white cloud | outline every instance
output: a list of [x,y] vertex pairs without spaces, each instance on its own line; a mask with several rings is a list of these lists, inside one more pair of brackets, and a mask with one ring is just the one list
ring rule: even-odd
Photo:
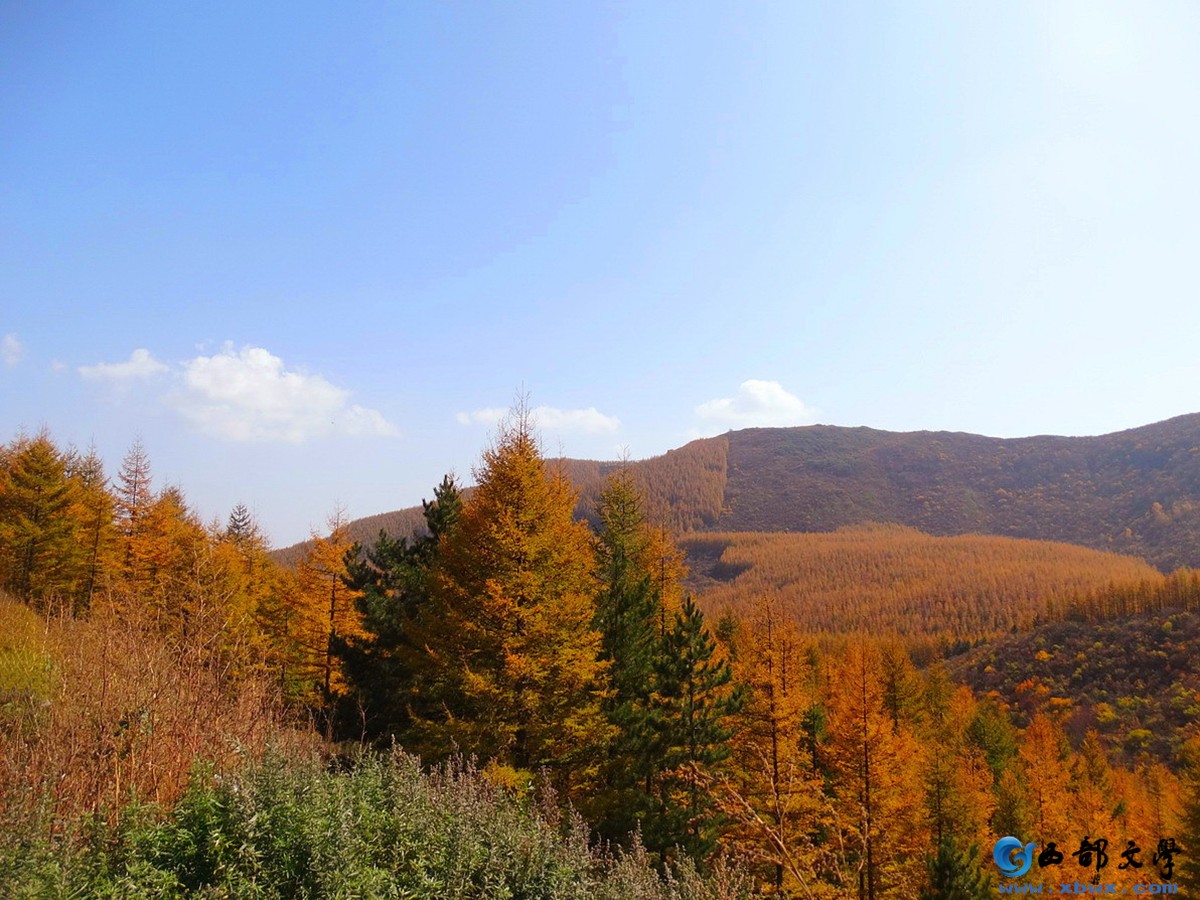
[[87,380],[106,381],[117,383],[147,379],[155,375],[167,372],[170,367],[155,359],[147,349],[135,349],[127,361],[119,363],[100,363],[90,366],[82,366],[78,368],[79,374]]
[[508,409],[497,407],[487,407],[468,412],[460,412],[456,414],[456,419],[461,425],[484,424],[494,427],[507,413]]
[[533,420],[538,426],[549,430],[578,431],[591,434],[616,432],[620,427],[620,420],[616,417],[604,415],[595,408],[564,410],[547,406],[539,406],[532,411]]
[[295,443],[330,435],[365,436],[393,436],[399,432],[380,412],[350,402],[350,392],[317,375],[287,370],[283,360],[260,347],[247,346],[237,349],[228,342],[217,352],[170,365],[155,359],[147,349],[135,350],[128,361],[79,367],[78,371],[84,379],[106,382],[119,388],[118,397],[135,383],[163,374],[171,388],[157,398],[203,434],[228,441],[282,441]]
[[218,354],[200,356],[181,364],[181,387],[168,398],[174,409],[206,435],[233,441],[281,441],[300,443],[311,438],[337,434],[355,436],[393,436],[399,432],[379,411],[348,403],[350,392],[335,386],[321,376],[286,370],[283,360],[263,348],[246,346],[237,351],[228,342]]
[[24,355],[24,348],[18,337],[15,333],[7,333],[0,340],[0,359],[2,359],[5,366],[11,368],[16,366],[20,362]]
[[[531,421],[539,428],[551,431],[571,431],[592,434],[616,432],[620,427],[620,420],[616,417],[605,415],[593,407],[566,410],[543,405],[530,410]],[[487,407],[468,412],[458,412],[455,419],[462,425],[481,424],[493,426],[503,419],[509,410],[497,407]]]
[[768,427],[783,427],[808,424],[814,422],[817,411],[783,388],[779,382],[752,379],[742,382],[735,397],[714,399],[696,407],[695,415],[704,422],[729,428]]

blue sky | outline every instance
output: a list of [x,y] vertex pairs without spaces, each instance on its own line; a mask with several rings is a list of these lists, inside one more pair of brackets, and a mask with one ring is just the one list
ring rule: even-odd
[[699,436],[742,426],[822,423],[1015,435],[1104,433],[1198,410],[1200,199],[1200,6],[1179,4],[586,3],[224,4],[0,4],[0,440],[46,425],[61,442],[96,443],[114,470],[135,435],[147,445],[159,484],[179,483],[206,519],[246,501],[278,544],[302,538],[340,502],[352,517],[414,504],[450,469],[467,478],[501,411],[524,385],[540,414],[547,451],[583,457],[650,456]]

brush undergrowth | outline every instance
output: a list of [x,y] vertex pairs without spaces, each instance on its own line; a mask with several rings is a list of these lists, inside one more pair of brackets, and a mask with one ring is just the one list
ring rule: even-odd
[[128,805],[119,816],[80,822],[70,829],[57,828],[33,811],[18,821],[0,822],[0,897],[180,898],[421,898],[578,898],[584,900],[723,900],[744,896],[748,887],[737,872],[720,865],[705,876],[687,861],[663,873],[636,843],[632,849],[607,851],[589,844],[587,826],[574,814],[560,814],[553,798],[518,798],[492,785],[470,764],[458,760],[424,773],[417,759],[400,752],[365,755],[338,769],[275,754],[232,775],[197,767],[183,796],[169,811]]

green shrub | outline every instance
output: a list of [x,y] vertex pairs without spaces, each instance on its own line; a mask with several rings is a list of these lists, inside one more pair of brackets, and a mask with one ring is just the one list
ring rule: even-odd
[[198,767],[184,796],[165,818],[148,809],[124,810],[116,834],[95,825],[69,851],[61,842],[57,850],[30,841],[21,846],[0,846],[0,896],[68,896],[142,898],[390,898],[396,900],[447,898],[577,898],[581,900],[721,900],[746,895],[740,874],[722,867],[704,877],[688,862],[661,877],[642,848],[607,853],[589,845],[587,827],[573,814],[560,815],[552,798],[518,800],[490,784],[469,764],[453,762],[425,774],[415,758],[398,752],[386,756],[364,755],[341,771],[274,758],[244,772],[224,777]]

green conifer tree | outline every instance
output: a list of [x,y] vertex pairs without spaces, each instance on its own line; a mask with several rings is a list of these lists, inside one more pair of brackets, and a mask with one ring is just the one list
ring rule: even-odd
[[239,546],[249,541],[256,541],[259,536],[258,529],[253,516],[244,504],[238,503],[230,513],[225,531],[224,538]]
[[705,626],[703,614],[688,596],[661,644],[654,666],[654,691],[651,701],[651,724],[650,757],[658,761],[659,771],[653,780],[657,803],[652,815],[647,818],[644,836],[647,848],[664,853],[677,846],[695,858],[704,858],[714,850],[719,821],[710,792],[706,788],[707,779],[719,769],[730,754],[727,742],[733,730],[726,719],[742,707],[742,692],[731,685],[732,675],[727,661],[717,658],[715,642]]
[[1007,715],[992,702],[985,701],[980,703],[972,720],[967,729],[966,735],[973,745],[983,751],[997,781],[1010,766],[1017,755],[1018,749],[1017,732],[1009,720]]
[[663,603],[661,582],[655,578],[650,535],[643,510],[643,501],[627,469],[622,468],[610,478],[599,498],[601,529],[598,546],[600,588],[595,625],[602,638],[602,658],[608,663],[612,691],[605,704],[605,712],[616,731],[602,772],[603,789],[591,809],[602,835],[612,840],[629,836],[651,811],[652,784],[660,763],[652,754],[651,700],[656,659],[661,649],[659,630]]
[[992,895],[993,887],[991,878],[980,865],[978,846],[973,844],[964,852],[948,837],[939,843],[936,854],[929,859],[929,884],[921,893],[921,900],[984,900]]
[[428,609],[429,577],[442,539],[453,529],[461,513],[463,498],[452,476],[446,476],[434,490],[434,501],[422,501],[428,533],[395,539],[382,530],[373,546],[365,551],[356,544],[347,559],[347,586],[361,594],[357,602],[362,613],[363,638],[338,643],[354,702],[362,707],[364,729],[371,738],[409,742],[413,714],[427,719],[435,714],[435,697],[427,657],[417,636]]

